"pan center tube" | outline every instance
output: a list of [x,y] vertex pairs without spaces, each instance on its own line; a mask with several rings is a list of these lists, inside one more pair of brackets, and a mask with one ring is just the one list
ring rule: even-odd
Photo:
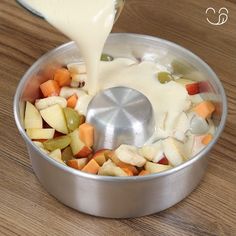
[[99,92],[91,101],[88,106],[86,122],[87,122],[95,126],[94,143],[94,150],[107,149],[114,149],[118,147],[122,144],[127,144],[139,147],[143,146],[147,140],[151,137],[154,132],[155,126],[154,112],[151,104],[147,97],[138,91],[127,87],[113,87]]

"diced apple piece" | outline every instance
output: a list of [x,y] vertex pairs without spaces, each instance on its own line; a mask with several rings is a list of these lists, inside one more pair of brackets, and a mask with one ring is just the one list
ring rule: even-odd
[[57,104],[54,105],[44,109],[40,110],[40,113],[43,119],[53,128],[59,132],[64,134],[68,134],[68,131],[64,114],[63,110],[61,106]]
[[32,139],[49,139],[53,138],[55,131],[55,129],[47,128],[43,129],[27,129],[26,132],[28,136]]
[[101,166],[106,162],[106,160],[105,153],[110,150],[106,149],[103,149],[101,150],[100,150],[96,152],[95,153],[92,158]]
[[84,142],[87,147],[92,147],[94,142],[94,128],[91,124],[87,123],[83,123],[83,124],[79,126],[79,130],[80,140],[81,138],[82,142]]
[[44,149],[43,143],[38,141],[33,141],[33,142],[36,146]]
[[84,168],[88,161],[88,158],[82,158],[78,159],[74,159],[68,160],[66,162],[67,165],[75,169],[82,170]]
[[87,66],[83,63],[71,63],[67,65],[67,67],[70,73],[73,74],[85,74],[87,72],[86,67]]
[[171,165],[176,166],[182,163],[184,160],[185,159],[183,155],[183,144],[176,140],[176,139],[170,137],[164,140],[163,141],[164,153],[168,160]]
[[194,156],[200,152],[205,146],[202,142],[202,140],[204,136],[205,135],[202,135],[198,136],[194,136],[193,146],[192,151],[192,156]]
[[50,152],[48,150],[44,149],[43,143],[38,141],[33,141],[33,142],[36,146],[40,148],[40,151],[41,149],[44,153],[49,154]]
[[85,145],[80,139],[79,136],[79,129],[77,129],[73,131],[73,132],[69,134],[71,138],[71,143],[70,143],[72,151],[74,156],[79,157],[77,158],[87,157],[92,153],[92,149],[86,146]]
[[139,174],[139,176],[143,176],[151,174],[150,173],[150,172],[146,170],[142,170]]
[[51,106],[57,104],[61,106],[63,108],[67,106],[67,100],[65,98],[58,96],[53,96],[45,98],[42,99],[38,99],[35,101],[35,105],[38,110],[41,110]]
[[188,97],[190,98],[190,99],[192,103],[197,104],[198,103],[200,103],[205,100],[201,97],[201,95],[200,94],[196,94]]
[[129,145],[124,145],[124,144],[115,150],[115,154],[118,158],[121,161],[125,163],[130,164],[134,166],[141,167],[146,163],[146,159],[140,155],[138,153],[138,149],[136,147]]
[[185,142],[183,147],[184,155],[185,159],[188,159],[192,157],[193,153],[193,148],[194,144],[195,136],[190,133],[190,134],[187,135],[187,138]]
[[128,176],[126,172],[119,167],[116,166],[115,163],[113,163],[110,159],[104,163],[102,167],[99,168],[98,175],[111,176]]
[[164,156],[164,151],[162,146],[162,142],[161,140],[151,145],[146,145],[141,148],[139,152],[143,156],[148,160],[150,161],[157,162],[161,160]]
[[158,164],[167,165],[169,165],[169,163],[168,159],[164,156],[159,162],[158,160]]
[[145,166],[145,170],[149,171],[151,173],[157,173],[170,169],[171,167],[170,165],[166,165],[158,164],[151,162],[146,162]]
[[57,149],[55,150],[50,153],[49,152],[49,156],[53,158],[55,160],[59,162],[64,165],[66,164],[63,162],[61,156],[62,158],[61,154],[61,150],[59,149]]
[[174,81],[184,86],[195,83],[195,81],[188,79],[184,78],[181,78],[177,79]]
[[190,128],[190,123],[188,117],[185,112],[182,112],[179,116],[176,122],[174,129],[174,137],[180,141],[184,141],[186,138],[185,134]]
[[86,115],[87,113],[87,109],[88,105],[92,99],[94,97],[86,94],[84,95],[79,97],[79,98],[76,105],[75,110],[76,110],[81,114]]
[[24,124],[25,129],[31,129],[35,128],[39,129],[43,127],[43,121],[41,116],[39,112],[35,106],[29,102],[27,102],[26,105],[25,113]]
[[97,174],[99,170],[100,167],[98,163],[93,159],[91,159],[85,166],[81,171],[93,174]]
[[50,151],[52,151],[56,149],[60,149],[60,150],[65,148],[69,145],[71,141],[71,137],[68,135],[62,135],[64,136],[60,136],[52,139],[49,139],[43,143],[44,148]]
[[66,87],[62,87],[60,91],[60,96],[66,98],[66,99],[73,95],[74,94],[76,94],[79,99],[80,97],[85,95],[89,96],[81,89],[75,88]]
[[117,165],[115,166],[119,166],[118,167],[127,169],[133,173],[133,175],[137,175],[138,173],[138,171],[134,165],[133,167],[133,165],[122,162],[115,154],[113,151],[107,151],[105,154],[107,160],[109,159]]

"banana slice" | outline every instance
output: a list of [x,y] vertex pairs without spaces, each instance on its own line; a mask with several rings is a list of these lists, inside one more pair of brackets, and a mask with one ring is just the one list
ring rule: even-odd
[[57,149],[48,154],[50,157],[51,157],[55,160],[59,162],[64,165],[67,165],[62,161],[62,157],[61,150],[59,149]]
[[183,144],[176,140],[176,139],[170,137],[162,141],[164,150],[164,153],[168,160],[172,166],[176,166],[180,164],[184,161],[185,157],[184,159],[183,148]]
[[128,176],[126,172],[124,171],[119,167],[114,164],[116,163],[113,163],[109,158],[109,160],[105,162],[102,166],[102,167],[99,168],[98,175],[111,176]]
[[61,106],[63,108],[67,106],[67,102],[65,98],[58,96],[52,96],[50,97],[41,99],[37,99],[35,103],[36,108],[39,110],[41,110],[53,105],[57,104]]
[[124,144],[115,150],[115,152],[116,156],[120,159],[119,160],[125,163],[130,164],[134,166],[141,167],[146,163],[146,159],[140,155],[138,153],[138,149],[136,147],[128,145],[124,145]]

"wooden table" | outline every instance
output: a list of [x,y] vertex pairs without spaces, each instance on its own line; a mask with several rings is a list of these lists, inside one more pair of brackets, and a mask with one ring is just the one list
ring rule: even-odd
[[[13,116],[12,107],[13,98],[17,84],[22,76],[32,63],[44,53],[68,40],[44,21],[33,16],[23,10],[12,0],[0,0],[0,7],[0,145],[1,158],[0,167],[0,235],[236,235],[236,95],[236,5],[235,0],[190,0],[144,0],[127,0],[125,9],[113,30],[115,32],[132,32],[157,36],[177,43],[189,49],[198,55],[210,65],[219,76],[225,88],[228,97],[229,111],[226,127],[219,141],[209,155],[210,161],[207,173],[200,185],[192,194],[183,201],[173,207],[158,214],[140,218],[119,220],[97,218],[80,213],[61,204],[44,190],[37,180],[32,170],[25,145],[16,128]],[[225,6],[229,12],[229,20],[221,26],[213,26],[206,21],[205,11],[209,6],[218,9]],[[213,15],[209,15],[209,19],[216,21]]]

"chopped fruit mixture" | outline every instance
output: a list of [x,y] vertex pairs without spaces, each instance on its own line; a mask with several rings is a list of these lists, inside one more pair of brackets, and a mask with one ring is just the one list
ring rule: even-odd
[[[119,81],[128,87],[136,80],[134,88],[139,90],[145,94],[146,89],[153,89],[156,85],[158,92],[146,94],[153,106],[158,119],[154,134],[142,148],[124,144],[113,150],[103,149],[95,152],[93,148],[94,142],[94,132],[96,127],[86,122],[87,107],[93,96],[88,94],[87,85],[87,71],[84,63],[72,63],[56,70],[52,79],[45,82],[39,86],[43,97],[36,99],[34,103],[26,102],[24,121],[24,126],[27,134],[36,146],[50,157],[62,164],[81,171],[93,174],[111,176],[142,176],[165,171],[178,165],[191,158],[212,141],[215,130],[216,129],[211,119],[216,107],[212,101],[203,100],[201,96],[201,83],[181,76],[181,65],[176,62],[172,65],[173,73],[160,66],[155,67],[154,63],[143,62],[139,63],[128,59],[116,59],[104,53],[101,58],[102,62],[110,66],[106,71],[118,69],[114,81]],[[143,81],[138,82],[138,78],[132,76],[137,69],[137,75],[148,77],[149,81],[146,86],[152,86],[148,88],[142,88]],[[131,76],[129,84],[124,77],[125,72],[129,72]],[[159,101],[159,108],[155,110],[154,100]],[[104,79],[102,89],[110,86]],[[142,74],[147,68],[151,70],[146,74]],[[161,90],[165,91],[163,97],[159,94]],[[126,69],[122,75],[122,67]],[[164,100],[172,97],[171,101]]]

